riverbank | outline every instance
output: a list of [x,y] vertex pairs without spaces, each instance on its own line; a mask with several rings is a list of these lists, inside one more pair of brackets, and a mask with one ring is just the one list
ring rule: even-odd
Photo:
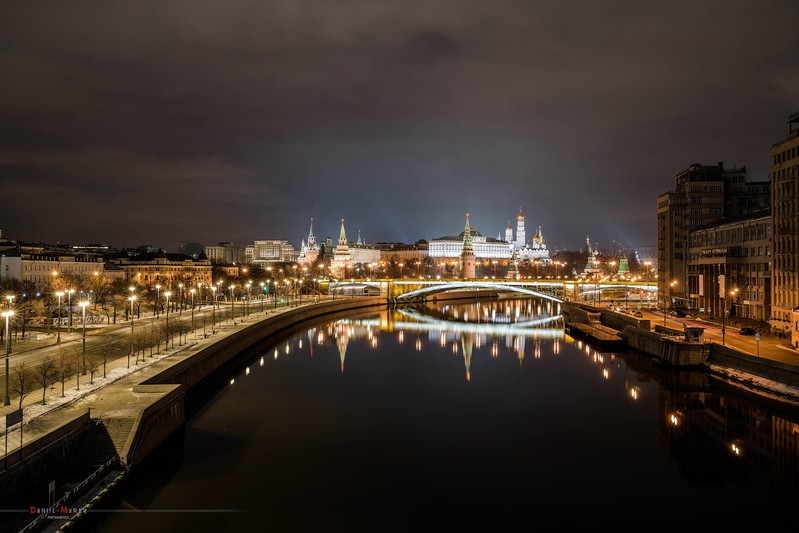
[[[36,509],[37,523],[28,531],[64,530],[86,510],[83,506],[73,507],[82,495],[78,493],[75,462],[94,463],[101,454],[118,455],[118,465],[122,472],[135,466],[182,425],[185,419],[185,395],[193,388],[206,381],[220,368],[234,360],[238,354],[255,344],[269,342],[302,323],[351,310],[387,306],[387,299],[378,297],[334,299],[266,312],[223,325],[216,334],[202,337],[175,350],[167,350],[151,358],[124,377],[27,422],[24,429],[27,443],[20,449],[13,446],[14,439],[10,438],[6,467],[0,475],[0,495],[4,509]],[[55,479],[56,492],[48,499],[48,487]],[[26,499],[25,494],[38,494],[39,498]]]

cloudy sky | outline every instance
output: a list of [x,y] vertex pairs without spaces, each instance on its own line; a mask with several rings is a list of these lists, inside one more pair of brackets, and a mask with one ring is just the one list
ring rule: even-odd
[[495,237],[523,207],[529,236],[539,224],[550,248],[577,248],[588,237],[605,249],[620,245],[650,251],[655,247],[656,196],[674,188],[674,175],[694,163],[746,166],[752,181],[768,180],[769,147],[787,134],[786,118],[799,107],[799,2],[790,1],[453,0],[169,0],[125,2],[61,0],[8,3],[0,9],[0,223],[4,237],[28,241],[80,243],[100,242],[120,247],[150,244],[174,251],[178,241],[251,243],[254,239],[287,239],[298,247],[313,217],[317,237],[337,236],[341,217],[352,241],[360,230],[365,240],[410,242],[460,232],[467,211],[476,230]]

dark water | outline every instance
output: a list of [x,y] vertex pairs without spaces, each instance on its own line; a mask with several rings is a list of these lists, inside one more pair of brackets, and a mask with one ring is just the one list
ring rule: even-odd
[[564,335],[557,313],[545,300],[515,300],[371,314],[318,325],[250,358],[225,378],[225,385],[187,421],[185,431],[128,480],[115,508],[91,514],[91,530],[104,532],[233,531],[418,531],[423,530],[550,531],[563,528],[610,527],[625,531],[687,530],[796,531],[799,458],[799,428],[795,408],[733,393],[700,372],[665,373],[634,354],[600,353]]

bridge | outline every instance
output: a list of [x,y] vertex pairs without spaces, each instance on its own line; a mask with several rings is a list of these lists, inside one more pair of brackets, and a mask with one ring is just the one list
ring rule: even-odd
[[350,295],[379,294],[396,303],[424,302],[430,299],[435,299],[438,294],[469,291],[473,292],[492,291],[540,297],[559,302],[565,301],[586,302],[597,304],[604,301],[626,301],[633,304],[640,303],[655,304],[657,300],[657,284],[653,281],[587,280],[543,280],[477,279],[471,280],[453,279],[351,279],[330,282],[329,293],[333,295]]

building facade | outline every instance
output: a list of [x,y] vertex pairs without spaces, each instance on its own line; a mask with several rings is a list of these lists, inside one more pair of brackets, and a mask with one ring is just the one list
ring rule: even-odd
[[771,301],[772,233],[771,215],[767,209],[753,214],[723,219],[704,228],[689,233],[688,262],[688,284],[691,291],[689,295],[691,306],[700,312],[716,316],[740,317],[763,321],[768,320]]
[[768,208],[770,204],[769,182],[750,182],[745,167],[725,169],[722,161],[715,165],[693,164],[675,176],[676,185],[675,190],[660,195],[657,199],[657,229],[658,257],[657,263],[658,285],[661,303],[669,293],[677,307],[687,307],[690,302],[689,294],[696,293],[696,287],[689,287],[687,263],[688,259],[688,239],[690,233],[723,218],[743,215]]
[[167,285],[179,282],[195,285],[199,283],[210,285],[212,281],[212,262],[203,255],[196,259],[184,254],[160,252],[148,253],[131,256],[120,254],[110,256],[108,260],[123,270],[128,281],[145,284],[160,283]]
[[788,132],[786,137],[772,146],[770,150],[771,160],[772,205],[771,209],[774,232],[774,266],[771,299],[771,323],[774,328],[783,331],[791,331],[792,345],[799,348],[799,111],[789,116],[787,120]]

